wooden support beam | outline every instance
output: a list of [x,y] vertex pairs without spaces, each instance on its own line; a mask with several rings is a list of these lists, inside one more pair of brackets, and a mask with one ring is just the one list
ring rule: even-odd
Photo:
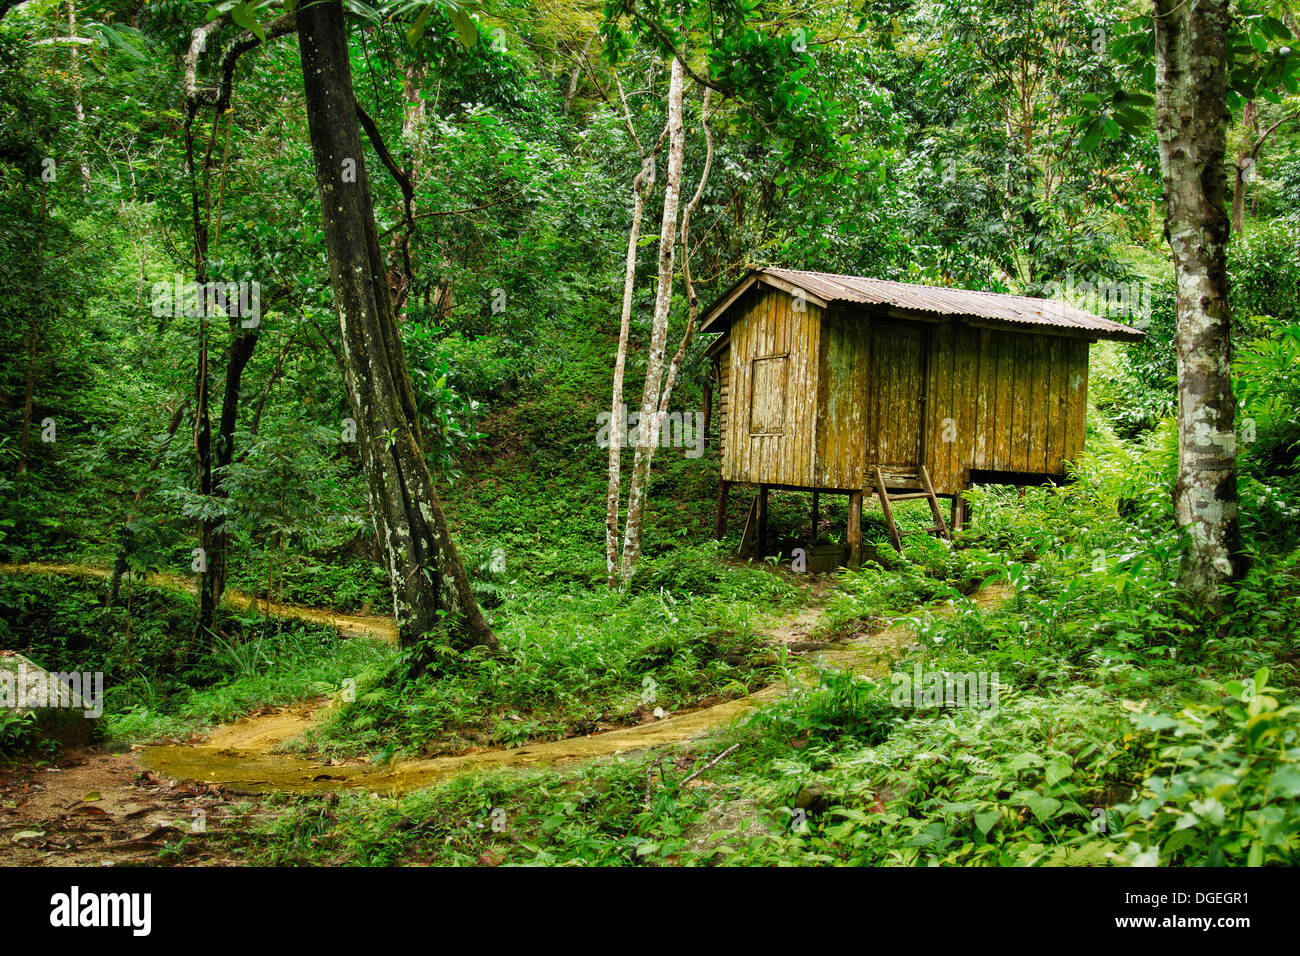
[[928,471],[924,465],[920,467],[920,476],[927,495],[928,501],[935,523],[935,530],[945,538],[950,540],[951,536],[940,509]]
[[757,524],[758,556],[761,560],[767,555],[768,536],[768,486],[760,483],[757,499]]
[[889,495],[887,491],[885,481],[881,469],[877,466],[874,470],[874,476],[876,484],[876,490],[881,504],[891,541],[896,550],[901,554],[902,550],[901,538],[894,517]]
[[820,505],[819,496],[819,492],[815,489],[812,493],[811,516],[811,535],[809,543],[810,547],[816,544],[818,533]]
[[712,373],[706,382],[703,391],[703,404],[702,413],[703,417],[702,432],[700,439],[700,447],[702,453],[707,451],[709,434],[712,416],[713,400],[713,390],[715,382],[719,377],[717,364],[715,361]]
[[862,542],[861,527],[863,494],[862,490],[849,493],[849,502],[847,535],[850,552],[849,557],[849,567],[857,567],[861,564],[862,556]]
[[749,554],[755,535],[759,495],[755,495],[748,509],[740,543],[736,554],[742,557]]
[[727,506],[730,487],[730,483],[725,480],[720,480],[717,495],[717,507],[715,521],[715,539],[720,541],[724,538],[727,530]]

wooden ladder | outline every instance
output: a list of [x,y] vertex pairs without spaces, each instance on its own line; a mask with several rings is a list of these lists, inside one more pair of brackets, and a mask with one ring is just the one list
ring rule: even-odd
[[762,558],[768,542],[767,535],[767,524],[768,518],[766,486],[760,485],[748,510],[737,555],[744,556],[753,553]]
[[936,523],[934,528],[927,529],[927,533],[938,534],[947,540],[951,540],[949,529],[940,509],[928,471],[925,467],[920,466],[919,475],[924,491],[889,494],[882,471],[878,466],[874,470],[875,489],[880,501],[892,544],[898,552],[902,552],[901,537],[894,518],[892,502],[924,498],[928,500],[931,511]]

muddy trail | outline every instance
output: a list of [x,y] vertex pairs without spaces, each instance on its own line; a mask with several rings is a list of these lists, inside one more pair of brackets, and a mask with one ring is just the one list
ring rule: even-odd
[[[391,618],[372,614],[350,614],[322,609],[283,604],[227,588],[222,601],[230,608],[243,607],[265,615],[334,626],[346,637],[370,637],[396,645],[398,638],[396,624]],[[68,564],[24,563],[20,564],[0,564],[0,573],[52,574],[109,579],[112,573],[107,569],[88,565]],[[154,572],[136,578],[137,584],[182,593],[197,594],[196,582],[191,578]]]
[[[362,762],[339,762],[274,752],[276,747],[307,730],[329,704],[300,704],[272,714],[218,727],[203,743],[147,747],[140,753],[141,764],[162,776],[219,785],[244,793],[275,791],[306,792],[358,787],[375,792],[390,793],[417,789],[463,773],[540,764],[559,764],[611,756],[698,740],[790,692],[789,684],[777,683],[745,697],[682,712],[652,722],[561,740],[433,758],[396,759],[381,765]],[[830,646],[819,644],[798,665],[797,682],[814,683],[819,668],[845,669],[862,674],[880,674],[915,636],[911,624],[902,619],[875,634]],[[805,644],[821,613],[820,604],[766,628],[770,640],[795,646]],[[1008,592],[1002,587],[988,587],[972,598],[980,608],[1004,601]],[[953,614],[951,607],[934,609],[936,614]]]
[[[397,759],[381,764],[280,752],[280,748],[322,719],[337,701],[320,699],[284,706],[213,728],[203,740],[140,747],[121,753],[93,751],[70,755],[56,767],[36,768],[18,780],[0,776],[0,863],[110,863],[155,861],[161,843],[180,840],[182,858],[193,821],[224,821],[221,831],[232,833],[230,817],[257,814],[257,801],[237,801],[231,794],[304,793],[351,788],[392,794],[420,788],[466,773],[595,760],[701,740],[790,692],[790,684],[777,683],[745,697],[677,713],[650,722],[567,739],[432,758]],[[771,619],[759,630],[771,640],[802,654],[796,661],[794,684],[813,684],[823,668],[880,676],[915,637],[911,622],[901,617],[880,631],[837,643],[810,640],[823,612],[825,589],[812,589],[812,603],[793,615]],[[346,634],[391,640],[394,632],[391,620],[271,603],[270,614],[333,624]],[[70,565],[0,565],[0,572],[81,574],[106,577],[106,570]],[[219,840],[189,843],[193,863],[222,863]],[[1003,603],[1011,593],[1007,586],[990,585],[971,597],[981,610]],[[191,590],[187,579],[151,576],[147,584]],[[951,606],[929,609],[938,616],[955,614]]]

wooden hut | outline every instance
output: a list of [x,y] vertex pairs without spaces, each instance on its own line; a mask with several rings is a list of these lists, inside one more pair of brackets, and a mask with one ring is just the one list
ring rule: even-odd
[[931,505],[937,534],[949,535],[937,498],[952,498],[952,525],[959,530],[965,518],[961,492],[975,483],[1031,484],[1064,481],[1066,464],[1082,450],[1090,343],[1098,339],[1138,340],[1143,332],[1057,301],[794,270],[755,267],[706,310],[699,332],[718,334],[707,350],[719,390],[720,479],[717,535],[725,533],[725,500],[733,484],[756,488],[747,528],[755,528],[761,554],[766,544],[766,494],[770,488],[813,491],[815,522],[819,492],[849,494],[849,562],[860,560],[860,520],[864,493],[878,496],[895,546],[901,547],[890,504],[905,498],[926,498]]

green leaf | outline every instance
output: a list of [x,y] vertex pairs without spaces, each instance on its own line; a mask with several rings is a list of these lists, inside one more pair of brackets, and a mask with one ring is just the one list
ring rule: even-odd
[[1133,722],[1141,729],[1157,731],[1181,727],[1180,721],[1158,714],[1139,714],[1133,716]]
[[1048,786],[1052,786],[1069,777],[1073,774],[1073,767],[1068,758],[1058,757],[1048,763],[1045,772],[1045,779]]
[[232,20],[238,25],[252,32],[260,40],[264,42],[267,38],[266,30],[257,19],[247,3],[237,3],[231,9]]
[[1056,814],[1062,805],[1061,801],[1033,792],[1024,795],[1024,802],[1034,814],[1040,822],[1044,822]]
[[428,18],[434,9],[432,5],[427,5],[421,12],[407,32],[406,37],[408,45],[414,47],[422,37],[426,28]]
[[996,824],[1001,817],[1001,812],[995,809],[974,814],[975,825],[982,835],[986,836]]
[[1023,770],[1031,767],[1042,766],[1044,762],[1042,758],[1036,754],[1031,752],[1022,752],[1011,759],[1008,763],[1008,767],[1013,770]]
[[1275,770],[1270,778],[1268,786],[1269,791],[1277,795],[1293,798],[1300,797],[1300,768],[1291,765],[1279,767]]
[[448,10],[448,14],[457,32],[460,42],[467,48],[473,47],[478,41],[479,37],[477,25],[470,15],[460,10]]

